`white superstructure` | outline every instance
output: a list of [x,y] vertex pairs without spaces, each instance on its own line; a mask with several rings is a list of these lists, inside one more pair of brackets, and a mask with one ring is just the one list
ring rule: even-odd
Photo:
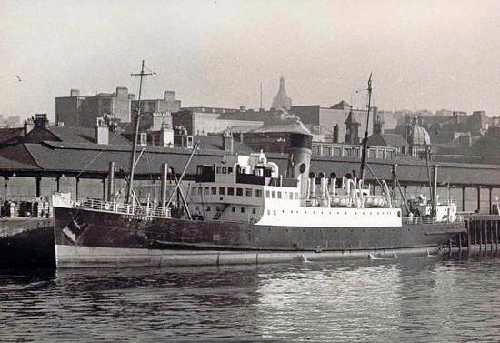
[[[212,166],[198,166],[198,180],[190,190],[190,211],[194,219],[233,222],[249,222],[259,226],[322,227],[402,227],[402,210],[393,206],[389,195],[373,195],[370,187],[364,187],[362,180],[343,178],[339,180],[324,177],[318,178],[312,177],[307,180],[306,194],[301,194],[300,178],[285,178],[279,174],[279,169],[276,164],[267,160],[263,152],[246,156],[227,156],[225,160]],[[385,194],[390,194],[385,184]]]

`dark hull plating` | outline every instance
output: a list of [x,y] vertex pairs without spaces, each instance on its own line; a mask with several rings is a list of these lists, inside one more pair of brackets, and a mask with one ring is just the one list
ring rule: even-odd
[[144,249],[154,251],[180,249],[221,251],[265,251],[286,252],[313,251],[317,252],[340,251],[372,251],[376,250],[435,247],[447,242],[452,236],[463,229],[458,224],[409,225],[399,228],[370,227],[364,228],[315,228],[264,226],[258,226],[247,223],[192,221],[170,218],[156,218],[146,219],[111,213],[69,208],[55,208],[55,245],[66,247]]
[[0,220],[0,268],[29,267],[54,267],[55,262],[54,249],[54,225],[52,219],[36,218],[7,218]]

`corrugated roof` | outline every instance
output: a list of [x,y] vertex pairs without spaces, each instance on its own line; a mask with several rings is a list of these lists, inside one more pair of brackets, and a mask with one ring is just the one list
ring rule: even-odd
[[[107,174],[109,162],[115,162],[117,170],[128,171],[130,151],[126,146],[104,146],[92,144],[70,144],[62,142],[45,142],[41,144],[21,144],[0,149],[0,171],[15,168],[37,170],[45,172],[88,173]],[[500,186],[500,166],[476,165],[467,165],[455,163],[438,163],[438,183],[443,184],[449,183],[457,185],[483,185]],[[161,165],[166,162],[178,172],[182,170],[191,152],[189,149],[173,148],[147,147],[137,166],[137,174],[145,176],[152,174],[158,175],[161,169]],[[311,162],[311,171],[316,173],[323,172],[328,176],[333,172],[339,177],[354,171],[359,174],[360,163],[358,159],[327,157],[315,157]],[[427,172],[425,161],[400,158],[396,162],[398,166],[398,176],[401,182],[405,183],[420,182],[427,182]],[[193,174],[197,165],[202,164],[211,164],[224,157],[224,151],[212,149],[200,149],[188,169],[188,173]],[[375,160],[370,160],[367,162],[378,178],[392,180],[392,163],[388,161]],[[273,153],[267,154],[269,159],[277,163],[283,173],[286,169],[288,158],[286,154]],[[371,172],[367,169],[366,174],[368,179],[373,179]],[[216,147],[217,142],[211,146]]]
[[[61,126],[53,126],[45,128],[50,132],[59,139],[64,142],[79,143],[96,143],[95,132],[94,128],[81,127]],[[109,131],[109,144],[112,145],[132,145],[125,137],[118,133],[113,132]]]
[[310,132],[304,125],[298,117],[293,116],[289,118],[284,119],[280,122],[275,124],[265,125],[261,127],[249,132],[256,133],[292,133],[305,135],[312,136]]
[[16,142],[17,141],[17,137],[23,136],[24,134],[24,129],[23,127],[19,127],[17,128],[0,128],[0,144],[11,144]]

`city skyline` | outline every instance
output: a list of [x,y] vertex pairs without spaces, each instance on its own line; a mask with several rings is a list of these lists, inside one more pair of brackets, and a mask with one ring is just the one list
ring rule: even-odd
[[118,86],[128,87],[129,91],[137,94],[137,81],[129,76],[137,71],[143,58],[157,76],[146,81],[144,92],[145,98],[160,98],[166,88],[174,90],[184,106],[259,107],[262,81],[264,107],[269,108],[278,89],[279,78],[282,74],[287,82],[287,92],[295,105],[333,105],[343,99],[358,107],[365,106],[365,96],[355,91],[365,87],[369,73],[374,72],[374,104],[383,110],[405,109],[414,110],[427,109],[435,111],[443,108],[471,112],[482,109],[491,116],[500,114],[500,70],[497,66],[500,55],[498,16],[500,3],[493,1],[418,1],[313,1],[309,2],[265,1],[205,1],[199,2],[149,1],[145,4],[129,1],[111,2],[0,1],[0,34],[2,45],[0,60],[3,64],[0,89],[4,95],[0,108],[0,114],[28,115],[45,112],[53,119],[55,97],[68,95],[71,88],[80,89],[83,96],[112,91]]

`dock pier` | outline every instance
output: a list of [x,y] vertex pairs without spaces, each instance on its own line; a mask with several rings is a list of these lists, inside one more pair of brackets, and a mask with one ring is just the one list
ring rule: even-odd
[[450,242],[449,253],[453,255],[457,254],[461,257],[478,256],[496,256],[500,255],[499,247],[500,227],[500,215],[472,214],[465,219],[466,231],[462,233],[458,233],[454,241]]

